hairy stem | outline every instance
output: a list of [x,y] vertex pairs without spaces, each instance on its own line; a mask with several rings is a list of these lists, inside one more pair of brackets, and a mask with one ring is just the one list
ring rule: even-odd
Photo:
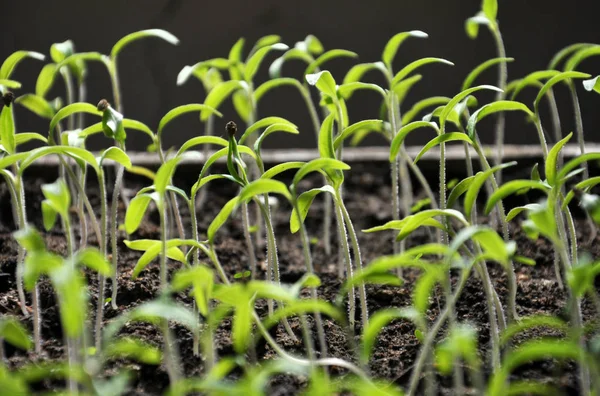
[[[496,150],[495,165],[501,164],[504,156],[504,143],[505,121],[505,116],[503,112],[499,112],[497,117],[495,133],[496,143],[495,141]],[[497,49],[497,56],[501,58],[506,58],[506,52],[503,40],[497,24],[495,24],[495,27],[491,29]],[[503,91],[506,89],[508,75],[507,68],[507,62],[504,61],[499,63],[498,74],[498,87]],[[497,91],[495,100],[499,101],[503,99],[505,95],[504,92],[498,92]],[[502,170],[498,170],[498,177],[499,183],[501,183],[502,177]]]
[[[570,93],[574,112],[575,118],[575,122],[577,138],[578,143],[580,150],[580,154],[585,154],[585,144],[584,137],[583,124],[581,110],[577,93],[575,86],[571,81],[568,85],[569,85]],[[584,162],[582,165],[584,170],[583,173],[583,180],[588,179],[589,177],[589,170],[587,162]]]
[[[103,256],[106,257],[108,252],[106,236],[108,228],[107,203],[106,186],[105,184],[104,171],[101,169],[98,175],[99,183],[101,210],[101,238],[99,241],[100,250]],[[104,313],[104,302],[105,296],[106,278],[102,275],[98,275],[98,295],[96,311],[95,326],[95,346],[98,352],[101,352],[102,342],[102,336],[101,332]]]
[[111,211],[110,218],[111,226],[110,233],[111,245],[112,265],[114,273],[112,281],[112,288],[111,305],[114,310],[118,309],[117,303],[118,283],[118,276],[119,272],[118,267],[118,243],[117,239],[118,221],[118,207],[119,195],[122,183],[124,172],[124,168],[122,165],[118,165],[116,178],[111,201]]

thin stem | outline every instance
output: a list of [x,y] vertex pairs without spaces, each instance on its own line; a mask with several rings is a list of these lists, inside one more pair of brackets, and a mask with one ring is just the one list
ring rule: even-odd
[[[346,229],[344,224],[342,211],[339,204],[335,201],[336,220],[340,244],[341,244],[340,249],[343,255],[346,266],[346,279],[350,279],[353,275],[352,261],[350,255],[350,250],[347,239]],[[355,317],[355,309],[356,299],[354,286],[349,289],[348,304],[349,324],[352,330],[354,329]]]
[[[252,240],[249,229],[249,222],[248,207],[247,203],[242,203],[242,221],[243,233],[245,241],[248,251],[248,256],[252,279],[256,279],[257,266],[256,263],[256,256]],[[267,268],[267,279],[271,279],[270,268]],[[272,309],[272,306],[269,308]]]
[[[338,189],[336,200],[346,224],[347,229],[352,245],[356,266],[358,271],[362,271],[362,260],[357,236],[355,232],[353,224],[342,200],[339,190]],[[363,328],[365,328],[368,324],[368,311],[366,291],[364,283],[359,284],[359,297],[361,305],[361,316]]]
[[536,116],[535,123],[536,128],[538,133],[538,136],[542,149],[544,161],[545,161],[548,155],[548,148],[542,125],[539,116]]
[[[107,256],[107,244],[106,235],[108,227],[106,186],[105,185],[104,171],[101,168],[98,175],[99,183],[101,210],[101,239],[98,241],[102,255],[105,257]],[[102,342],[101,332],[103,320],[106,278],[102,275],[98,274],[98,295],[96,311],[95,332],[95,346],[98,352],[101,352]]]
[[[583,124],[581,110],[577,93],[575,86],[572,82],[569,82],[569,87],[575,118],[576,131],[578,144],[580,149],[580,154],[585,154],[585,144],[584,137]],[[589,177],[589,171],[587,161],[582,164],[584,170],[583,173],[583,180],[588,179]]]
[[110,235],[111,243],[112,265],[114,273],[112,281],[112,288],[111,305],[114,310],[118,309],[117,303],[118,283],[118,276],[119,272],[118,267],[118,245],[117,241],[118,219],[118,207],[119,195],[124,173],[124,168],[122,165],[118,165],[116,178],[111,201],[111,212],[110,216],[111,224]]
[[[505,121],[505,116],[503,112],[499,112],[497,118],[495,133],[496,141],[496,150],[495,165],[501,164],[504,156],[504,143]],[[504,91],[506,87],[508,75],[507,68],[507,63],[504,61],[499,63],[498,74],[498,86],[502,91],[496,93],[496,101],[501,101],[504,97]],[[491,29],[497,49],[497,56],[501,58],[506,58],[506,52],[502,37],[496,22]],[[501,183],[502,177],[502,170],[499,170],[498,175],[499,184]]]
[[[173,212],[173,215],[177,229],[179,235],[181,239],[185,239],[185,232],[180,212],[176,194],[172,191],[169,191],[169,198],[168,202],[170,203],[170,207]],[[161,144],[158,142],[158,147],[159,158],[161,163],[165,164],[165,159]]]
[[119,113],[123,114],[123,107],[121,97],[120,85],[119,80],[117,64],[117,59],[111,59],[108,67],[111,80],[113,95],[114,107]]
[[[391,193],[392,209],[392,220],[400,220],[399,203],[399,191],[398,184],[399,178],[399,162],[396,156],[390,165],[391,171],[391,175],[392,189]],[[390,122],[392,130],[392,141],[398,132],[398,129],[394,108],[394,102],[395,94],[392,90],[388,95],[387,108],[388,106],[388,118]],[[406,210],[407,194],[409,192],[403,189],[403,202],[404,216],[406,216],[410,213]],[[400,251],[399,242],[393,241],[393,253],[397,255]],[[400,271],[397,275],[402,276]],[[401,269],[399,266],[399,272]]]

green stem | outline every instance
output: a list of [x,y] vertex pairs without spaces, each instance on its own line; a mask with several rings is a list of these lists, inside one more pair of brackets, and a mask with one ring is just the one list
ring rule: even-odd
[[[504,143],[505,121],[505,116],[503,112],[499,112],[497,118],[495,133],[496,141],[496,150],[495,165],[501,164],[504,156]],[[500,102],[504,97],[504,91],[506,87],[508,75],[507,68],[507,63],[504,61],[499,63],[498,76],[498,86],[503,92],[497,92],[495,100]],[[506,58],[506,51],[500,31],[496,23],[491,29],[496,46],[497,52],[497,56],[501,58]],[[502,177],[502,170],[498,170],[498,177],[499,183],[501,183]]]
[[[392,209],[392,220],[400,220],[399,199],[399,190],[398,186],[399,176],[399,162],[396,156],[391,163],[391,177],[392,189],[391,193]],[[394,102],[395,94],[392,90],[388,95],[387,105],[388,111],[388,118],[390,122],[392,130],[392,141],[398,132],[398,129],[394,108]],[[404,216],[408,216],[409,212],[406,207],[407,196],[406,198],[407,191],[403,189],[403,206],[405,210]],[[397,255],[400,251],[399,242],[393,241],[393,253]],[[399,271],[398,275],[402,277],[401,268],[400,266],[398,270]]]
[[[576,131],[578,144],[580,149],[580,154],[585,154],[585,144],[584,137],[583,124],[581,110],[577,93],[575,86],[572,82],[569,82],[569,86],[573,107],[575,118]],[[584,171],[583,174],[583,180],[588,179],[589,177],[589,171],[587,162],[582,163]]]
[[124,167],[118,164],[117,173],[111,201],[111,215],[110,213],[111,226],[110,235],[111,243],[112,265],[114,273],[112,281],[112,288],[111,305],[113,309],[117,310],[118,276],[119,272],[118,267],[118,245],[117,241],[118,221],[118,207],[119,195],[124,173]]
[[538,137],[542,148],[543,156],[544,161],[545,161],[548,155],[548,148],[542,125],[539,116],[536,116],[535,123],[536,128],[538,133]]
[[[356,266],[358,271],[362,271],[362,260],[357,236],[355,232],[353,224],[342,200],[342,198],[339,190],[336,190],[337,195],[336,200],[346,224],[346,226],[352,245]],[[359,284],[359,296],[361,307],[361,316],[363,328],[366,328],[368,324],[368,311],[366,291],[364,283]]]
[[113,93],[114,107],[119,113],[123,114],[123,108],[122,104],[120,86],[118,73],[117,66],[117,59],[111,59],[108,67],[111,80],[112,89]]
[[[107,220],[107,199],[104,173],[103,169],[100,169],[98,176],[100,194],[101,212],[101,239],[98,241],[102,255],[106,257],[108,252],[107,248],[106,237],[108,227]],[[102,275],[98,275],[98,295],[96,311],[95,330],[95,346],[98,353],[101,352],[102,342],[102,336],[101,332],[103,320],[106,278]]]
[[[30,316],[27,308],[25,293],[23,287],[23,280],[25,249],[19,244],[18,247],[18,251],[16,271],[16,279],[18,295],[22,313],[26,317]],[[20,215],[21,212],[20,207],[21,201],[15,185],[16,181],[7,176],[6,179],[7,184],[10,193],[14,211],[16,229],[20,229],[23,227]]]
[[[242,221],[243,233],[248,252],[249,263],[251,272],[252,279],[256,279],[256,273],[257,269],[256,260],[256,256],[252,240],[249,229],[250,225],[249,222],[248,207],[247,203],[242,203]],[[269,267],[267,270],[267,278],[270,279],[271,278],[270,269]],[[270,313],[272,313],[272,303],[270,307]]]
[[[346,279],[352,278],[353,274],[352,262],[350,255],[350,250],[347,239],[347,235],[342,212],[340,206],[336,200],[335,204],[336,218],[338,229],[339,240],[341,245],[340,250],[342,252],[346,266]],[[348,304],[349,325],[352,330],[354,329],[355,317],[355,308],[356,303],[355,288],[353,287],[349,289]]]

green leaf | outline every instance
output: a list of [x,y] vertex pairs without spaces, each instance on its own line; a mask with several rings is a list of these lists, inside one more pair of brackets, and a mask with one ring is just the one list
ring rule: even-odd
[[[541,88],[543,85],[542,81],[552,78],[555,76],[560,74],[560,72],[555,70],[544,70],[531,73],[522,79],[517,81],[513,82],[514,86],[512,96],[513,101],[519,93],[525,88],[530,86],[535,87]],[[506,93],[510,92],[509,91],[509,87],[506,87]]]
[[20,62],[26,58],[30,58],[42,61],[46,58],[44,55],[40,53],[32,51],[26,51],[22,50],[15,52],[6,58],[0,68],[0,79],[8,80],[16,67]]
[[205,106],[211,109],[210,111],[206,110],[202,110],[200,118],[202,122],[207,121],[213,113],[221,116],[221,113],[216,112],[216,111],[223,101],[234,92],[239,89],[246,89],[248,85],[244,82],[236,80],[232,80],[230,81],[222,82],[214,87],[209,93],[205,100]]
[[184,66],[177,76],[177,85],[181,86],[193,75],[203,82],[205,89],[206,87],[208,92],[213,87],[211,83],[209,74],[211,70],[218,72],[216,69],[225,70],[229,68],[230,64],[228,59],[222,58],[216,58],[205,61],[199,62],[191,66],[189,65]]
[[104,354],[109,358],[131,359],[144,364],[153,365],[159,365],[162,359],[162,355],[160,349],[139,339],[130,337],[124,337],[111,342],[105,347]]
[[[0,79],[0,87],[3,87],[11,89],[20,89],[22,85],[20,82],[12,80],[4,79]],[[0,89],[0,93],[1,92],[4,90]]]
[[175,156],[179,156],[194,147],[205,144],[212,144],[217,145],[223,147],[228,147],[228,141],[220,137],[212,136],[199,136],[190,139],[185,142],[180,148],[177,152]]
[[507,222],[511,221],[518,215],[523,211],[538,210],[540,209],[541,205],[536,203],[534,204],[529,204],[521,206],[516,207],[510,210],[508,214],[506,216],[506,220]]
[[238,144],[244,144],[251,134],[261,129],[266,128],[272,125],[277,124],[284,124],[292,128],[297,129],[297,126],[284,118],[275,116],[266,117],[261,119],[257,121],[246,129],[242,136],[238,139]]
[[73,259],[74,262],[85,265],[87,267],[97,273],[106,276],[112,276],[114,272],[111,266],[111,264],[103,254],[96,248],[85,248],[85,249],[78,251]]
[[352,58],[356,58],[359,56],[354,52],[350,51],[341,49],[333,49],[327,51],[319,56],[319,57],[308,65],[304,72],[304,75],[312,74],[325,63],[333,59],[343,57]]
[[448,337],[437,346],[435,353],[436,365],[439,371],[444,375],[449,375],[452,371],[454,364],[460,360],[464,360],[469,365],[472,370],[479,370],[479,364],[477,341],[477,337],[478,333],[476,328],[468,324],[458,323],[450,329]]
[[129,173],[135,174],[140,176],[144,176],[152,181],[154,181],[156,173],[147,168],[139,166],[131,166],[130,168],[126,169]]
[[57,71],[57,65],[52,63],[44,66],[40,72],[37,79],[36,84],[35,91],[35,95],[44,98],[53,85],[55,76]]
[[557,69],[560,62],[574,53],[585,47],[590,47],[596,45],[591,43],[576,43],[567,46],[563,48],[554,55],[549,64],[548,69]]
[[271,179],[259,179],[250,183],[243,188],[240,192],[238,197],[240,201],[247,201],[256,196],[266,194],[273,193],[282,195],[286,198],[291,201],[292,197],[288,189],[285,184],[279,181]]
[[491,396],[497,396],[504,395],[506,390],[507,380],[511,372],[521,365],[531,363],[540,360],[552,359],[567,360],[578,360],[582,357],[586,356],[585,351],[582,350],[578,344],[572,341],[556,339],[544,339],[538,340],[526,341],[516,349],[505,355],[501,369],[494,372],[488,386],[487,394]]
[[273,50],[286,51],[289,47],[282,43],[277,43],[271,45],[265,46],[259,49],[248,59],[244,72],[244,80],[249,83],[252,82],[255,75],[263,60],[268,53]]
[[322,158],[335,159],[336,157],[334,146],[333,137],[333,123],[336,114],[332,113],[323,120],[319,133],[318,140],[318,147],[319,153]]
[[449,133],[446,133],[438,136],[427,143],[414,159],[414,163],[418,162],[419,159],[428,151],[432,148],[442,143],[450,142],[455,141],[462,141],[466,142],[470,145],[473,145],[473,141],[464,133],[460,132],[453,132]]
[[38,231],[32,226],[26,225],[26,227],[17,231],[13,233],[13,236],[22,247],[29,253],[34,252],[43,252],[46,250],[46,246],[44,240]]
[[505,345],[515,336],[521,334],[526,334],[527,330],[537,327],[552,328],[566,333],[568,330],[568,324],[559,318],[554,316],[544,315],[534,315],[521,318],[518,322],[513,323],[506,328],[502,333],[500,339],[500,344]]
[[[301,194],[297,197],[297,201],[298,212],[297,212],[294,207],[290,216],[290,232],[295,233],[300,229],[300,225],[304,222],[308,213],[310,207],[314,199],[318,194],[322,192],[326,192],[330,193],[335,201],[335,191],[332,186],[327,185],[320,188],[314,188],[305,192]],[[298,219],[298,213],[299,211],[300,215],[300,219]]]
[[130,202],[127,208],[124,222],[125,228],[127,234],[131,234],[138,229],[145,214],[149,204],[152,199],[159,199],[158,194],[141,194],[135,196]]
[[444,275],[440,268],[431,267],[431,268],[418,278],[414,287],[413,294],[413,305],[418,314],[424,315],[429,307],[429,299],[433,292],[435,284],[442,282],[444,278]]
[[41,187],[43,194],[46,199],[57,212],[64,218],[69,217],[69,210],[71,203],[71,198],[70,194],[69,189],[64,179],[60,178],[53,183],[47,184],[42,185]]
[[50,203],[46,200],[41,202],[42,215],[43,225],[45,230],[48,231],[53,228],[57,218],[58,213]]
[[[402,230],[410,219],[411,218],[407,217],[401,220],[392,220],[382,225],[373,227],[366,229],[362,230],[362,232],[367,233],[377,232],[391,230]],[[441,223],[437,219],[429,218],[424,220],[421,224],[421,226],[430,226],[438,228],[447,231],[446,227]]]
[[458,200],[458,198],[468,190],[470,186],[473,182],[476,176],[470,176],[457,183],[452,190],[448,196],[447,201],[447,207],[452,208]]
[[121,149],[117,147],[113,146],[105,150],[102,154],[98,162],[99,166],[103,166],[105,160],[111,160],[116,162],[123,166],[127,169],[131,168],[132,164],[130,159],[128,155]]
[[31,338],[28,332],[16,318],[6,316],[1,318],[0,319],[0,338],[14,346],[24,350],[30,350],[33,345]]
[[440,129],[445,132],[445,124],[446,120],[457,104],[475,92],[481,90],[492,90],[498,92],[502,92],[501,89],[494,86],[488,85],[481,85],[464,90],[455,96],[446,104],[441,113],[439,117],[440,123]]
[[512,162],[495,166],[485,171],[478,172],[470,184],[466,193],[464,201],[464,209],[466,217],[470,218],[481,189],[488,179],[496,172],[503,169],[516,165],[517,163],[516,161],[512,161]]
[[271,134],[277,132],[283,132],[293,134],[299,134],[297,127],[289,125],[289,123],[284,123],[280,124],[274,124],[269,126],[257,139],[254,145],[254,150],[260,159],[260,153],[262,144],[265,138]]
[[[56,154],[61,154],[70,156],[77,160],[84,161],[93,167],[97,173],[99,169],[96,159],[92,153],[84,149],[67,146],[45,146],[23,153],[15,154],[15,157],[5,158],[5,159],[9,165],[19,160],[19,159],[23,159],[23,160],[19,169],[19,175],[22,175],[26,169],[38,159],[47,155]],[[3,164],[0,159],[0,167],[1,169]]]
[[[136,279],[144,268],[148,265],[161,254],[162,243],[159,240],[159,243],[151,245],[145,251],[136,264],[132,272],[132,279]],[[167,257],[171,257],[177,260],[183,260],[185,263],[185,257],[181,251],[174,249],[180,246],[192,246],[201,249],[205,247],[195,240],[191,239],[171,239],[166,242]],[[128,246],[135,246],[132,242]]]
[[215,175],[211,175],[204,177],[200,177],[196,183],[192,186],[191,192],[191,196],[195,196],[198,191],[202,187],[207,183],[213,180],[220,179],[227,179],[237,184],[237,180],[232,176],[227,174],[213,174]]
[[463,91],[471,87],[474,81],[484,72],[491,67],[498,64],[506,63],[514,61],[514,58],[510,57],[496,57],[498,58],[493,58],[483,62],[475,68],[468,74],[463,83],[461,90]]
[[[132,241],[124,240],[124,243],[129,249],[147,252],[147,251],[151,251],[150,255],[152,258],[148,261],[150,261],[160,254],[161,240],[153,240],[143,239]],[[175,260],[183,263],[187,263],[186,259],[186,255],[176,246],[172,246],[167,248],[166,256],[170,259]]]
[[325,70],[314,74],[306,74],[305,77],[307,82],[311,85],[316,86],[319,91],[328,96],[333,100],[337,102],[337,90],[336,83],[333,77],[330,72]]
[[401,105],[413,86],[422,79],[422,75],[416,74],[412,76],[404,79],[392,87],[393,92],[397,95],[398,105]]
[[178,271],[177,271],[172,281],[172,286],[174,290],[179,291],[183,290],[191,286],[193,287],[192,295],[194,296],[199,312],[206,318],[209,314],[209,301],[212,297],[212,292],[214,284],[214,272],[207,267],[200,265]]
[[572,137],[573,133],[571,132],[564,138],[555,144],[549,152],[546,161],[545,166],[545,170],[546,178],[548,182],[551,186],[555,186],[557,181],[556,177],[557,171],[557,165],[558,159],[560,152],[564,146]]
[[538,93],[538,94],[534,102],[534,108],[535,112],[539,117],[539,104],[543,98],[546,94],[552,87],[560,82],[567,81],[571,79],[586,79],[590,77],[590,75],[586,73],[582,73],[573,71],[567,71],[559,74],[553,77],[545,83]]
[[251,116],[252,110],[250,100],[247,91],[243,90],[238,90],[233,93],[232,98],[232,102],[237,113],[240,118],[246,123],[248,122]]
[[156,174],[154,182],[154,189],[158,192],[160,196],[164,195],[174,173],[177,165],[181,161],[182,157],[181,156],[170,159],[162,165],[161,165]]
[[395,57],[399,47],[406,39],[410,37],[423,38],[427,38],[428,36],[426,33],[418,30],[411,31],[399,33],[393,36],[387,43],[382,54],[382,60],[387,67],[391,70],[393,60]]
[[[203,166],[200,176],[201,178],[204,177],[212,165],[213,164],[220,159],[227,156],[229,151],[229,147],[225,147],[217,151],[212,155],[208,159]],[[240,153],[246,154],[250,156],[254,159],[256,159],[256,154],[253,150],[246,146],[238,145],[237,148]]]
[[600,224],[600,197],[597,195],[587,194],[583,194],[580,200],[581,201],[581,205],[589,214],[591,218],[596,224]]
[[579,156],[567,162],[561,169],[558,173],[556,178],[558,183],[563,183],[568,174],[580,165],[586,162],[593,161],[600,161],[600,153],[586,153]]
[[286,61],[295,59],[302,60],[305,64],[310,64],[313,60],[312,56],[304,50],[297,48],[292,48],[284,53],[284,54],[273,61],[269,68],[269,76],[273,79],[279,79],[281,76],[281,70],[283,65]]
[[297,80],[293,78],[283,78],[275,78],[265,82],[256,88],[253,93],[254,97],[254,101],[258,104],[260,100],[266,93],[275,88],[288,85],[296,87],[302,94],[304,92],[304,88],[301,83]]
[[352,82],[344,84],[338,87],[338,91],[341,97],[342,97],[346,100],[349,99],[356,90],[371,90],[379,93],[385,100],[386,96],[385,90],[379,86],[375,84],[359,82]]
[[250,340],[250,337],[252,333],[252,321],[253,299],[247,299],[246,301],[242,301],[236,305],[235,315],[233,319],[232,330],[232,334],[234,350],[238,353],[241,354],[245,353]]
[[375,119],[373,120],[365,120],[357,122],[343,129],[341,133],[335,139],[333,145],[334,150],[338,149],[348,137],[361,130],[372,130],[381,131],[384,125],[384,121]]
[[417,69],[422,66],[432,63],[441,63],[452,66],[455,64],[451,62],[441,58],[429,57],[427,58],[423,58],[412,62],[399,71],[394,77],[390,86],[394,87],[402,81],[409,75]]
[[399,233],[396,239],[399,241],[405,238],[418,228],[428,224],[427,221],[432,218],[438,216],[452,217],[456,219],[461,223],[466,226],[469,224],[461,212],[453,209],[428,209],[430,210],[425,210],[416,214],[408,216],[405,219],[406,223]]
[[505,183],[488,198],[485,209],[485,215],[489,214],[498,201],[510,195],[518,193],[524,190],[535,189],[539,190],[543,192],[548,192],[550,189],[548,185],[540,181],[526,180],[513,180]]
[[438,106],[447,104],[451,99],[446,97],[440,96],[436,96],[434,97],[426,98],[414,104],[412,108],[406,112],[404,114],[402,118],[402,125],[406,125],[413,121],[417,116],[420,112],[429,107]]
[[245,42],[245,38],[240,38],[232,47],[229,52],[228,59],[230,64],[229,71],[231,80],[241,80],[243,67],[242,60],[242,52]]
[[[182,115],[187,113],[194,112],[200,112],[202,121],[206,121],[210,116],[215,115],[222,117],[222,114],[218,111],[212,106],[205,104],[188,104],[186,105],[179,106],[171,110],[161,118],[158,128],[157,132],[157,136],[160,138],[165,127],[172,121]],[[208,103],[208,97],[207,100]]]
[[8,154],[14,154],[16,151],[15,132],[15,128],[12,110],[11,106],[3,106],[0,115],[0,143]]
[[583,85],[586,90],[591,92],[592,91],[596,91],[594,92],[600,93],[600,75],[591,79],[583,81]]
[[129,34],[120,39],[112,48],[110,56],[114,60],[124,47],[140,39],[148,37],[156,37],[161,39],[173,45],[179,45],[179,39],[170,33],[164,30],[160,29],[149,29],[147,30],[143,30]]
[[534,115],[528,107],[522,103],[514,101],[500,100],[483,106],[478,110],[468,119],[467,130],[470,138],[473,139],[474,137],[476,124],[488,115],[503,111],[524,111],[529,117]]
[[19,133],[15,135],[15,143],[17,147],[22,144],[29,142],[33,140],[38,140],[47,143],[47,138],[37,133],[31,132],[25,132],[23,133]]
[[360,82],[364,74],[372,70],[379,70],[384,73],[387,73],[384,62],[375,62],[373,63],[364,63],[353,66],[347,73],[343,81],[343,84],[347,84],[355,82]]
[[114,109],[110,105],[103,111],[102,118],[102,129],[105,135],[106,136],[119,142],[122,144],[124,143],[126,138],[126,134],[123,123],[123,115]]
[[420,121],[414,121],[402,127],[397,133],[394,137],[390,145],[390,150],[389,161],[394,162],[403,143],[407,135],[411,132],[419,128],[433,128],[438,136],[440,132],[438,127],[435,122]]
[[376,343],[377,337],[383,328],[393,321],[399,319],[404,319],[412,321],[418,324],[422,322],[420,314],[412,308],[389,308],[385,309],[381,309],[371,316],[368,325],[364,328],[362,337],[363,341],[361,347],[360,359],[363,364],[367,365],[373,349]]
[[87,289],[81,272],[71,266],[62,264],[60,267],[55,268],[50,271],[50,277],[54,287],[57,291],[60,309],[60,313],[63,329],[67,337],[78,337],[84,329],[87,307]]
[[286,162],[272,167],[262,174],[260,178],[267,179],[271,179],[280,174],[289,170],[294,169],[298,169],[307,163],[298,161],[294,161],[292,162]]
[[52,132],[56,127],[60,121],[76,113],[82,112],[100,116],[102,116],[102,112],[98,111],[96,107],[88,103],[78,102],[66,106],[62,108],[55,114],[50,123],[49,131]]
[[222,209],[212,221],[208,228],[207,233],[207,237],[211,246],[214,242],[214,239],[217,232],[221,227],[227,220],[240,201],[240,198],[236,196],[226,203]]
[[43,98],[43,97],[32,94],[26,94],[17,98],[14,102],[23,106],[34,113],[43,118],[50,119],[54,116],[55,112],[50,103]]
[[474,39],[478,36],[479,29],[479,25],[485,25],[492,29],[493,29],[495,24],[494,21],[489,20],[487,16],[484,13],[480,12],[478,14],[472,17],[467,19],[465,23],[465,29],[469,38]]
[[497,17],[498,7],[498,5],[497,0],[482,0],[482,6],[481,8],[483,12],[490,21],[495,21]]
[[75,51],[74,45],[72,40],[65,40],[67,41],[52,44],[50,48],[50,54],[53,62],[58,63],[62,62],[66,58],[72,55]]
[[345,163],[341,161],[329,158],[317,158],[319,159],[312,160],[301,167],[297,172],[293,179],[292,184],[295,188],[301,180],[309,174],[313,172],[319,171],[338,170],[347,170],[351,167]]
[[579,49],[567,60],[564,67],[564,71],[573,71],[577,69],[580,63],[590,57],[600,55],[600,45],[589,45],[591,46],[586,46]]

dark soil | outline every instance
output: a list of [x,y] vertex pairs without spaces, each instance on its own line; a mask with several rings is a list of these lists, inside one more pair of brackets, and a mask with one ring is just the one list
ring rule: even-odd
[[[554,275],[552,246],[544,240],[531,241],[521,232],[517,219],[511,226],[511,236],[517,243],[519,254],[535,259],[536,266],[516,265],[518,284],[518,313],[522,316],[537,314],[565,315],[566,295],[559,288]],[[388,164],[355,164],[347,179],[344,199],[357,230],[382,224],[391,219]],[[397,319],[383,330],[375,347],[369,367],[373,376],[406,386],[420,346],[410,322]],[[17,245],[11,235],[13,228],[9,194],[2,185],[0,192],[0,313],[15,315],[31,328],[31,319],[21,315],[14,279]],[[157,296],[159,288],[159,270],[157,262],[148,266],[137,280],[131,280],[131,272],[140,254],[129,250],[120,239],[119,262],[120,269],[118,311],[107,305],[105,315],[106,323],[121,313]],[[42,355],[26,354],[7,345],[6,350],[10,367],[16,368],[28,362],[64,359],[59,313],[50,283],[45,279],[40,283],[44,342]],[[282,202],[280,207],[273,210],[277,233],[282,282],[292,283],[299,279],[305,272],[299,236],[289,232],[289,206]],[[480,280],[474,274],[468,282],[457,307],[458,320],[471,322],[478,330],[481,355],[488,362],[489,327],[485,298]],[[219,234],[217,244],[218,255],[229,277],[248,268],[247,254],[243,240],[240,216],[228,221]],[[169,384],[165,368],[120,360],[109,363],[106,375],[113,375],[124,367],[134,372],[129,395],[161,394]],[[559,364],[550,360],[521,367],[515,374],[515,378],[532,379],[555,385],[566,394],[577,394],[576,364]],[[371,286],[367,288],[370,313],[386,307],[404,307],[411,304],[412,285],[420,273],[408,269],[404,274],[406,281],[403,287]],[[341,285],[337,275],[337,250],[334,237],[332,255],[325,254],[322,241],[313,245],[313,258],[322,284],[318,290],[319,296],[330,301],[335,298]],[[209,186],[209,194],[203,209],[198,213],[200,233],[204,234],[210,222],[227,200],[236,193],[231,184],[215,182]],[[192,356],[192,335],[180,325],[172,325],[179,345],[181,359],[186,377],[201,375],[203,370],[202,358]],[[363,262],[368,263],[380,255],[392,253],[393,233],[359,233]],[[324,319],[329,355],[354,361],[346,339],[346,332],[332,321]],[[280,374],[271,380],[267,393],[274,395],[299,394],[306,385],[306,379]],[[31,178],[27,196],[29,220],[41,231],[40,190],[41,178]],[[162,335],[152,324],[130,323],[123,328],[122,333],[138,336],[155,345],[162,344]],[[590,229],[585,221],[577,220],[581,251],[589,251],[596,258],[600,257],[600,238],[589,241]],[[230,320],[224,320],[216,335],[216,350],[221,357],[232,353]],[[322,203],[318,200],[311,209],[306,223],[311,237],[321,235]],[[141,228],[132,238],[158,238],[158,217],[155,211],[144,222]],[[292,353],[303,354],[302,344],[291,339],[280,326],[273,332],[279,344]],[[506,296],[507,279],[501,267],[491,263],[489,270],[496,288],[502,297]],[[65,240],[59,230],[45,234],[49,249],[64,252]],[[187,191],[196,177],[197,173],[185,167],[175,184]],[[98,290],[96,277],[89,275],[90,313],[93,313]],[[270,359],[276,356],[273,350],[262,340],[257,346],[258,359]],[[419,231],[408,238],[408,247],[429,242],[428,233]],[[531,337],[556,336],[553,332],[540,329],[519,336],[516,341],[521,342]],[[585,322],[593,321],[598,317],[590,302],[584,301],[582,308]],[[45,380],[35,385],[36,390],[49,390],[64,386],[60,381]],[[429,316],[432,321],[444,300],[439,292],[432,301]],[[264,278],[265,248],[258,246],[259,279]],[[193,302],[187,294],[181,293],[175,296],[178,301],[191,308]],[[438,377],[445,393],[449,393],[451,379]],[[315,178],[305,183],[306,188],[318,185],[319,180]],[[292,320],[292,325],[301,339],[299,324]],[[266,308],[263,303],[257,307],[258,313],[265,314]],[[128,186],[141,185],[139,180],[128,180]],[[183,208],[185,226],[189,229],[189,218]],[[89,245],[96,243],[95,237],[90,233]],[[171,272],[180,268],[179,264],[172,263]],[[491,375],[487,364],[484,374]],[[356,335],[362,331],[357,323]],[[342,372],[332,368],[332,374]],[[91,204],[98,205],[95,197]]]

